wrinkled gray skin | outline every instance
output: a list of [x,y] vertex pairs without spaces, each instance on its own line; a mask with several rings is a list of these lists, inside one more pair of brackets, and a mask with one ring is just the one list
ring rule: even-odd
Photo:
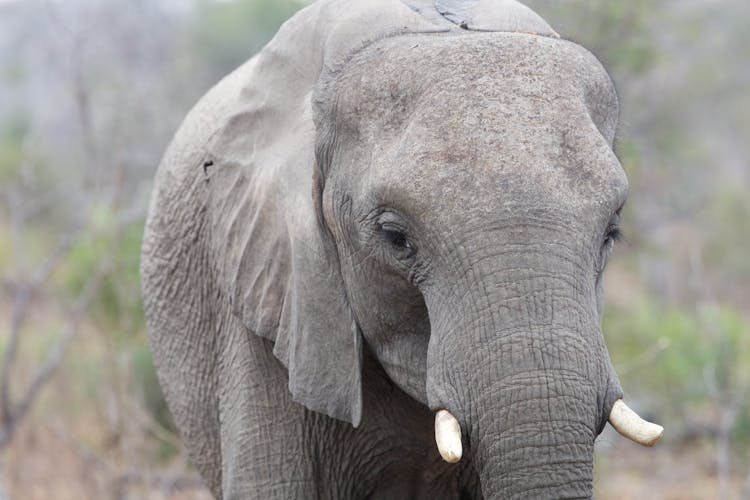
[[[142,265],[144,299],[160,381],[192,460],[216,498],[568,498],[592,496],[593,445],[621,391],[601,335],[602,273],[612,245],[610,234],[626,196],[627,180],[612,150],[618,111],[613,84],[594,56],[569,41],[500,29],[475,31],[439,22],[436,13],[405,8],[392,23],[407,30],[361,28],[361,40],[342,45],[334,41],[355,38],[344,21],[327,30],[319,53],[298,55],[316,44],[293,36],[335,17],[336,1],[312,7],[288,23],[267,50],[216,86],[186,119],[160,166],[145,236]],[[445,464],[437,454],[433,431],[434,411],[445,408],[457,417],[463,430],[464,458],[456,465]],[[320,66],[315,70],[298,65],[296,55]]]

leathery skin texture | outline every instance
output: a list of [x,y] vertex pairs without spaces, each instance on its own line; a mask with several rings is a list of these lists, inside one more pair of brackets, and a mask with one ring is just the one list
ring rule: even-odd
[[[216,498],[448,498],[587,498],[593,495],[593,445],[622,391],[601,334],[602,275],[627,193],[627,180],[612,150],[618,114],[617,94],[605,70],[587,50],[560,38],[535,14],[515,1],[440,2],[383,0],[352,3],[332,0],[314,3],[287,22],[264,50],[215,86],[188,115],[158,168],[144,240],[141,269],[145,309],[161,386],[193,463]],[[444,408],[456,418],[462,431],[463,457],[456,465],[443,462],[435,446],[434,415]]]

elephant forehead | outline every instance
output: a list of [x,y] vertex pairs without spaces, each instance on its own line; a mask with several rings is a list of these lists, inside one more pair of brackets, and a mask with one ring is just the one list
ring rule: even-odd
[[464,141],[445,138],[439,127],[410,127],[399,140],[380,147],[362,163],[369,167],[367,173],[356,177],[361,195],[374,197],[380,205],[393,205],[423,220],[427,216],[443,219],[452,215],[471,212],[476,216],[485,214],[489,219],[501,213],[521,213],[518,211],[544,209],[591,221],[609,217],[626,199],[628,185],[624,172],[609,145],[598,133],[590,121],[561,131],[542,128],[481,133],[482,139]]
[[342,123],[366,135],[398,130],[408,125],[415,112],[431,111],[433,119],[439,121],[452,120],[465,109],[480,117],[487,112],[504,114],[509,120],[514,117],[527,122],[549,119],[549,112],[555,109],[565,112],[564,106],[549,104],[562,103],[583,109],[611,141],[617,121],[617,98],[610,78],[595,57],[578,45],[559,39],[513,33],[483,33],[470,35],[413,35],[392,37],[373,44],[355,55],[341,75],[333,93]]
[[463,206],[473,203],[492,211],[503,205],[524,203],[531,205],[570,206],[575,210],[595,204],[608,207],[622,203],[628,185],[611,147],[617,116],[616,97],[608,76],[591,54],[569,42],[524,35],[495,33],[478,36],[446,37],[401,37],[370,49],[371,55],[354,61],[349,87],[339,95],[340,114],[357,141],[342,141],[354,150],[354,162],[364,171],[357,178],[363,191],[373,191],[385,203],[430,205],[437,200]]
[[566,100],[535,103],[526,100],[520,104],[512,104],[509,110],[501,103],[491,103],[482,108],[465,107],[446,116],[434,111],[416,112],[398,138],[386,144],[382,152],[373,159],[373,174],[387,183],[411,186],[422,194],[432,184],[431,180],[445,180],[484,199],[500,193],[511,195],[514,200],[528,199],[533,204],[545,200],[556,206],[586,203],[608,203],[614,198],[622,198],[627,185],[624,173],[608,141],[600,132],[583,106]]

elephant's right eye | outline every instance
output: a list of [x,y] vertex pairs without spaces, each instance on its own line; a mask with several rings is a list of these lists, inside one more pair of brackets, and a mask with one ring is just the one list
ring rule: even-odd
[[406,236],[403,232],[390,230],[381,229],[381,237],[392,245],[400,249],[406,249],[410,248],[410,245],[406,238]]
[[408,259],[414,256],[416,250],[407,237],[406,233],[399,229],[389,227],[385,225],[379,225],[379,235],[380,239],[390,245],[399,259]]

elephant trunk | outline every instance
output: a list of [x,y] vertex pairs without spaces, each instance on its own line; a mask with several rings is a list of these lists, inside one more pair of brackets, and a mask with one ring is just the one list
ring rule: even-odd
[[[602,337],[594,300],[588,306],[581,295],[595,296],[584,284],[565,282],[546,273],[542,279],[518,274],[494,278],[493,283],[524,283],[523,288],[510,293],[507,288],[482,284],[483,289],[493,291],[481,308],[482,299],[471,293],[448,296],[429,305],[432,328],[428,359],[428,401],[433,410],[446,410],[461,428],[464,444],[478,472],[485,498],[546,497],[591,497],[593,493],[593,442],[605,424],[611,407],[622,394]],[[455,447],[455,434],[448,433],[446,448]],[[451,309],[439,306],[449,303],[460,305]]]
[[593,495],[593,448],[598,423],[595,416],[599,398],[597,388],[579,375],[566,370],[542,369],[519,373],[486,387],[474,395],[471,421],[467,422],[466,431],[474,460],[486,498],[587,498]]

